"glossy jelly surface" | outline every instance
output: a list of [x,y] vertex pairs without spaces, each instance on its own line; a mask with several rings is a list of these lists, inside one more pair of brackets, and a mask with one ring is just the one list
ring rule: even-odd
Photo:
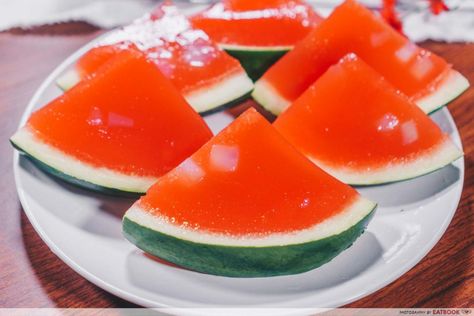
[[355,53],[380,73],[398,89],[413,99],[419,98],[431,92],[449,71],[450,67],[443,59],[432,53],[415,45],[392,28],[379,16],[356,2],[352,0],[348,0],[335,9],[332,14],[317,27],[290,52],[273,65],[261,79],[269,82],[278,92],[282,96],[291,102],[300,95],[333,64],[348,53]]
[[405,163],[428,151],[447,138],[435,123],[404,95],[394,89],[384,78],[355,55],[350,54],[334,65],[295,101],[274,123],[277,130],[304,154],[333,167],[367,170],[388,165],[392,163]]
[[355,190],[325,173],[293,148],[264,118],[253,109],[249,109],[198,151],[179,166],[161,178],[139,202],[140,206],[155,215],[163,217],[171,223],[188,228],[233,235],[262,234],[293,231],[308,228],[340,212],[358,196]]
[[146,53],[147,57],[155,63],[161,71],[183,94],[212,84],[236,72],[243,71],[238,61],[217,47],[202,30],[192,28],[186,17],[178,12],[177,8],[166,1],[151,13],[146,15],[120,30],[114,32],[109,36],[97,47],[92,49],[80,58],[76,67],[82,77],[91,73],[118,51],[128,49],[132,44],[142,51]]
[[99,167],[103,167],[124,173],[142,176],[159,176],[175,167],[213,136],[204,121],[186,102],[177,90],[145,56],[137,50],[127,50],[121,52],[100,68],[97,72],[42,108],[32,114],[27,124],[40,139],[65,153],[74,157],[83,162]]
[[93,48],[88,51],[78,60],[76,64],[76,68],[81,78],[85,78],[86,76],[90,75],[96,71],[109,60],[121,51],[128,49],[132,47],[131,43],[120,43],[122,44],[112,45],[98,46]]
[[224,0],[215,4],[208,9],[192,17],[191,21],[195,27],[202,29],[215,41],[221,44],[264,47],[269,46],[292,46],[307,35],[313,27],[319,23],[322,19],[311,7],[303,1],[273,0],[259,0],[255,1],[241,0]]

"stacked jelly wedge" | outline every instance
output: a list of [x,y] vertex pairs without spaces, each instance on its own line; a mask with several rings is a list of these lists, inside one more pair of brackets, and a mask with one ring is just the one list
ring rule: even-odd
[[448,103],[469,87],[468,81],[448,63],[440,57],[414,44],[394,30],[377,15],[353,0],[347,0],[333,11],[331,15],[314,29],[287,54],[271,67],[256,84],[252,96],[263,106],[277,116],[295,100],[334,63],[348,53],[355,53],[383,76],[397,89],[404,93],[426,113],[432,112]]
[[409,98],[398,91],[384,78],[355,55],[350,53],[338,63],[332,66],[285,111],[273,122],[276,129],[301,152],[322,168],[345,183],[360,185],[368,185],[392,182],[407,179],[426,174],[443,167],[462,156],[462,152],[457,148],[446,134],[417,106]]
[[125,50],[115,56],[98,70],[94,76],[86,78],[64,94],[32,114],[25,126],[11,137],[12,144],[23,152],[45,170],[69,182],[88,188],[101,191],[123,193],[143,193],[162,175],[178,165],[207,141],[212,135],[204,121],[186,102],[179,92],[161,73],[156,66],[137,50]]
[[122,29],[113,32],[102,39],[97,47],[91,49],[80,58],[73,68],[59,78],[58,85],[66,90],[82,79],[94,73],[102,64],[120,51],[129,49],[132,45],[145,52],[147,56],[178,89],[195,110],[201,113],[206,113],[215,111],[222,107],[229,106],[247,98],[253,88],[253,84],[238,61],[216,46],[203,31],[192,27],[186,17],[179,12],[176,7],[168,1],[158,6],[155,10]]
[[304,38],[311,30],[316,25],[323,19],[314,11],[310,5],[300,0],[293,1],[283,0],[223,0],[216,3],[207,9],[193,16],[191,20],[194,26],[203,30],[216,42],[230,54],[238,58],[251,78],[255,80],[259,78],[267,68],[293,47],[296,43]]
[[361,197],[354,189],[330,176],[297,151],[255,110],[251,108],[176,168],[165,175],[137,202],[125,214],[123,222],[123,232],[128,239],[144,251],[184,267],[206,273],[236,277],[259,277],[300,273],[322,265],[350,246],[364,230],[374,211],[375,204]]

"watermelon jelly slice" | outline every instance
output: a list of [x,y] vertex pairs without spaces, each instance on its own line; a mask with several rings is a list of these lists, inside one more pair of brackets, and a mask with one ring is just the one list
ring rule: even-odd
[[365,228],[375,208],[375,204],[363,198],[352,188],[340,182],[317,167],[297,151],[259,114],[253,109],[249,109],[188,159],[164,176],[137,202],[126,212],[123,222],[123,232],[130,241],[146,252],[192,270],[213,274],[237,277],[253,277],[292,274],[307,271],[326,263],[352,244]]
[[239,59],[251,78],[255,80],[262,76],[263,72],[309,33],[312,28],[323,19],[314,12],[311,6],[300,0],[223,0],[213,5],[206,10],[192,17],[191,21],[195,27],[202,29],[215,41],[230,54]]
[[68,181],[85,187],[108,192],[119,192],[144,193],[158,177],[175,167],[213,136],[204,121],[186,102],[179,92],[139,50],[128,50],[119,53],[96,72],[94,76],[88,77],[67,92],[32,114],[25,126],[15,133],[11,139],[14,146],[24,153],[45,170]]
[[81,79],[92,73],[109,58],[123,49],[127,49],[133,44],[146,53],[147,57],[153,61],[167,78],[177,87],[195,110],[201,113],[214,111],[223,106],[230,106],[248,97],[253,88],[253,84],[238,61],[212,43],[208,37],[203,31],[192,28],[186,17],[178,12],[177,8],[167,1],[156,8],[152,13],[148,14],[122,29],[113,32],[102,40],[98,46],[90,50],[78,60],[73,69],[62,76],[58,81],[58,85],[66,90],[75,84]]
[[327,172],[346,183],[363,185],[383,183],[407,179],[426,174],[442,167],[461,157],[462,153],[431,119],[404,95],[399,92],[374,70],[354,55],[350,54],[342,59],[339,63],[331,67],[284,112],[279,117],[273,124],[281,134],[304,154]]
[[434,54],[417,46],[401,35],[387,24],[381,18],[353,0],[348,0],[334,10],[332,14],[316,28],[289,53],[272,66],[256,84],[253,96],[257,101],[274,114],[278,115],[293,101],[297,98],[318,78],[333,64],[348,53],[354,52],[381,74],[399,90],[407,95],[427,113],[431,112],[443,106],[462,93],[469,85],[468,81],[441,58]]

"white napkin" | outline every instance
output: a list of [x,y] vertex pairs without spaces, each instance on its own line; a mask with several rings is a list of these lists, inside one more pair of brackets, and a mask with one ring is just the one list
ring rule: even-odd
[[4,30],[13,27],[29,27],[38,25],[69,21],[85,21],[103,28],[109,28],[128,23],[135,18],[140,16],[153,8],[156,2],[149,0],[32,0],[0,0],[0,30]]
[[[128,23],[153,8],[159,2],[150,0],[22,0],[0,0],[0,31],[13,27],[27,27],[44,24],[75,20],[81,20],[105,28],[110,28]],[[446,0],[446,4],[453,10],[433,16],[427,8],[428,0],[404,0],[400,9],[400,13],[404,26],[405,33],[414,41],[421,41],[429,39],[451,42],[459,41],[474,42],[474,0]],[[317,11],[326,16],[330,13],[333,7],[342,2],[342,0],[314,0],[309,2],[313,3]],[[373,8],[379,7],[382,0],[361,0],[367,5]],[[175,1],[182,6],[186,6],[186,1]],[[195,0],[195,2],[210,2],[205,0]]]

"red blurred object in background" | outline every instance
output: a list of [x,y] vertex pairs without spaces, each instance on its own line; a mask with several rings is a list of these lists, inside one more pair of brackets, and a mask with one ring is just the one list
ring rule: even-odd
[[403,33],[402,28],[402,23],[400,19],[397,11],[395,7],[396,5],[396,1],[398,0],[383,0],[383,6],[382,4],[381,14],[384,19],[395,29],[401,33]]
[[[383,6],[382,4],[381,14],[384,19],[395,29],[401,33],[403,33],[403,28],[402,23],[399,17],[399,15],[396,9],[397,0],[383,0]],[[436,15],[444,11],[448,11],[449,9],[443,0],[426,0],[429,1],[430,7],[431,12]]]
[[443,0],[429,0],[430,2],[430,8],[432,13],[436,15],[444,11],[448,11],[449,9]]

